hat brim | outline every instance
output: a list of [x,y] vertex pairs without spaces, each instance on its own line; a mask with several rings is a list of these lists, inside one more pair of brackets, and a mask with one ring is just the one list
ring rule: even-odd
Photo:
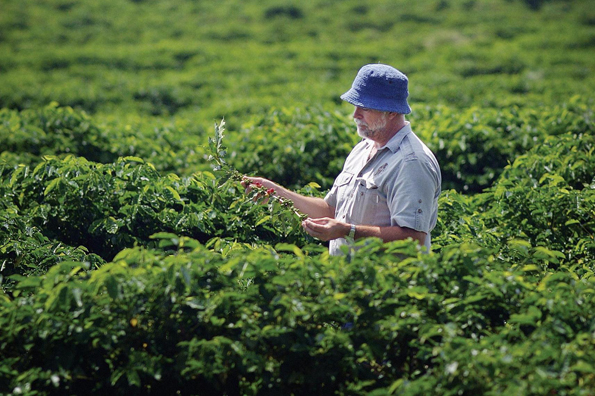
[[411,109],[409,105],[406,101],[400,104],[393,101],[378,99],[371,100],[369,99],[365,100],[360,96],[356,90],[351,89],[342,95],[341,94],[340,98],[345,101],[355,106],[368,108],[380,111],[391,112],[395,112],[401,114],[407,114],[411,113]]

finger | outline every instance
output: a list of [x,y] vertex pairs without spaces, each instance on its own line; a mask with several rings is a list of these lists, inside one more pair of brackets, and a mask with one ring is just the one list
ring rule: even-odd
[[317,232],[311,228],[311,222],[307,219],[302,222],[302,226],[306,232],[313,236],[314,236],[313,234]]
[[308,227],[318,232],[324,232],[329,228],[330,224],[330,223],[329,219],[324,218],[320,218],[318,219],[307,219],[308,223]]
[[314,223],[309,219],[307,219],[302,222],[303,229],[304,228],[308,233],[315,232],[317,232],[316,231],[313,226]]
[[320,221],[323,219],[318,219],[308,218],[303,221],[303,222],[308,224],[309,225],[320,224]]
[[305,232],[309,234],[310,236],[318,238],[320,235],[319,233],[314,230],[313,230],[306,225],[303,226]]
[[242,175],[241,185],[244,187],[246,187],[252,183],[252,178],[244,175],[243,177]]
[[245,193],[249,193],[250,192],[255,188],[259,188],[263,187],[262,183],[255,178],[244,176],[243,180],[242,180],[241,184],[245,189]]
[[317,238],[322,240],[326,240],[325,236],[326,232],[325,231],[325,227],[317,224],[311,221],[305,220],[303,223],[304,230],[310,235]]
[[243,177],[241,183],[244,187],[246,187],[252,185],[258,187],[262,187],[263,185],[262,180],[264,179],[254,177],[244,176]]

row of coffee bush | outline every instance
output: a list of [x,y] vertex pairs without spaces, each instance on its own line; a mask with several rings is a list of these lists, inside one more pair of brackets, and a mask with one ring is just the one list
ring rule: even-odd
[[[9,165],[26,164],[35,167],[44,155],[63,157],[70,154],[96,162],[109,163],[120,157],[135,156],[153,164],[156,170],[182,176],[209,169],[207,139],[213,132],[192,126],[190,120],[153,125],[139,120],[123,127],[109,123],[99,125],[86,113],[53,103],[45,107],[21,111],[0,109],[0,158]],[[443,175],[443,188],[469,193],[481,192],[496,180],[505,166],[534,146],[542,144],[547,136],[556,136],[564,133],[583,134],[595,133],[592,105],[588,99],[575,97],[570,101],[561,105],[536,109],[515,107],[500,110],[472,108],[462,111],[444,106],[429,107],[412,114],[411,121],[415,132],[426,141],[439,160]],[[226,137],[229,162],[241,172],[263,175],[291,188],[300,188],[314,181],[324,189],[329,188],[342,167],[344,159],[359,138],[348,115],[315,107],[305,109],[273,109],[268,113],[251,116],[236,130],[229,131]]]
[[[566,109],[568,133],[555,129],[501,170],[495,182],[476,195],[446,189],[439,200],[440,214],[431,254],[423,254],[409,241],[384,245],[372,239],[358,242],[360,250],[346,250],[344,257],[329,257],[324,245],[307,237],[300,228],[300,216],[288,201],[244,193],[232,163],[233,132],[223,137],[221,124],[204,152],[214,158],[222,170],[195,172],[187,177],[163,172],[139,157],[123,157],[104,164],[73,155],[39,158],[30,165],[5,162],[1,170],[0,253],[2,258],[0,308],[0,392],[10,394],[78,394],[86,392],[128,394],[194,394],[200,392],[223,394],[497,394],[591,394],[595,389],[593,326],[595,241],[595,140],[591,133],[579,131],[591,122]],[[322,194],[311,184],[306,193]]]

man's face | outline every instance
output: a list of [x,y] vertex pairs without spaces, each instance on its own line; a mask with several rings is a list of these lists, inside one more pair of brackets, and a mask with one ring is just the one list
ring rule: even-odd
[[388,119],[387,117],[387,113],[376,110],[359,107],[356,106],[353,116],[356,124],[358,133],[361,137],[373,140],[378,140],[378,137],[383,134],[387,124]]

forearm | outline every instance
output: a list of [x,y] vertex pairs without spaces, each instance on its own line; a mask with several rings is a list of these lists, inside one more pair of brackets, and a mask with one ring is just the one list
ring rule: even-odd
[[[410,237],[414,240],[418,241],[421,245],[424,245],[426,233],[407,228],[396,226],[391,226],[383,227],[368,225],[356,225],[355,234],[355,239],[370,237],[374,237],[379,238],[386,242],[397,240],[404,240]],[[307,219],[302,222],[304,229],[311,235],[325,241],[346,237],[350,233],[351,224],[343,222],[330,218],[319,218],[317,219]]]
[[398,240],[404,240],[410,237],[414,240],[418,241],[420,245],[424,245],[425,241],[426,233],[414,230],[409,228],[396,226],[388,226],[384,227],[367,225],[356,225],[355,239],[370,237],[376,237],[381,239],[385,242],[388,242]]
[[334,218],[334,208],[330,206],[321,198],[305,196],[292,191],[267,179],[258,177],[249,177],[247,175],[242,183],[248,192],[254,186],[263,187],[267,189],[272,189],[276,195],[287,199],[293,202],[294,206],[301,212],[312,218],[321,218],[323,217]]
[[296,208],[301,212],[312,218],[320,218],[325,217],[334,218],[334,208],[329,206],[322,198],[305,196],[289,190],[278,185],[275,189],[276,194],[284,198],[291,200]]

